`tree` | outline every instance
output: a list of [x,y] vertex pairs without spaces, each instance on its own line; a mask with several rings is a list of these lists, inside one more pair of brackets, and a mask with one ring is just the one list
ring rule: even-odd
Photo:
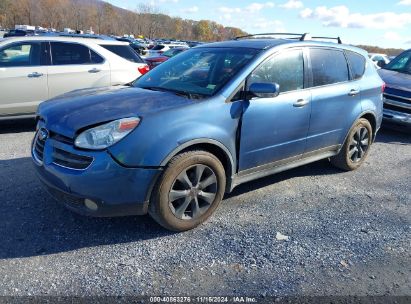
[[196,24],[194,28],[194,32],[196,36],[196,40],[197,39],[201,41],[211,41],[213,38],[213,33],[210,24],[211,23],[207,20],[201,20]]
[[149,38],[170,38],[186,40],[215,41],[228,39],[246,33],[236,28],[227,28],[213,21],[204,20],[198,21],[170,17],[157,6],[146,2],[139,4],[135,12],[119,8],[106,2],[94,0],[0,0],[0,25],[13,29],[16,24],[38,25],[59,29],[70,28],[78,30],[86,30],[92,27],[98,34],[110,34],[121,35],[126,34],[143,35]]
[[11,5],[11,0],[1,0],[0,3],[0,26],[6,27],[7,25],[9,11],[10,3]]

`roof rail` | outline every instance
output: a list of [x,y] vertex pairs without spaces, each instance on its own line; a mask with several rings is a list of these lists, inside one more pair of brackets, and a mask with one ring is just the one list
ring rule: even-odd
[[307,39],[309,35],[309,33],[299,34],[301,33],[263,33],[259,34],[253,34],[235,37],[234,40],[239,40],[245,38],[249,38],[259,36],[300,36],[300,38],[294,37],[290,38],[293,39],[299,39],[302,41]]
[[340,37],[321,37],[317,36],[315,37],[310,37],[313,39],[326,39],[333,40],[337,40],[338,44],[342,44],[342,41]]
[[113,38],[105,35],[91,34],[79,34],[73,33],[55,32],[46,32],[42,33],[39,33],[39,36],[61,37],[83,38],[106,40],[116,40]]
[[308,33],[301,34],[295,33],[263,33],[259,34],[252,34],[241,36],[235,37],[234,40],[239,40],[241,39],[262,36],[262,37],[267,36],[294,36],[292,37],[286,37],[289,39],[297,39],[301,41],[305,41],[315,39],[320,39],[337,40],[338,44],[342,44],[342,41],[340,37],[323,37],[317,36],[313,37]]

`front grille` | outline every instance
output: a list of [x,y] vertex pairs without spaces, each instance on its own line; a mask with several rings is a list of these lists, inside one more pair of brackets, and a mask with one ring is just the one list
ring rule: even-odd
[[45,139],[40,139],[39,133],[37,133],[33,144],[33,153],[37,159],[38,161],[42,162],[44,157],[44,153]]
[[54,132],[50,132],[50,138],[51,138],[62,143],[63,143],[67,144],[72,145],[74,144],[74,140],[71,138],[58,134]]
[[384,94],[385,92],[386,94],[400,97],[411,99],[411,91],[401,90],[403,89],[398,89],[390,87],[386,87],[384,90]]
[[52,159],[53,157],[53,163],[60,166],[73,169],[79,170],[83,170],[89,167],[93,160],[93,158],[91,157],[75,154],[55,147],[53,150]]
[[383,95],[385,99],[394,101],[403,103],[411,106],[411,98],[402,97],[400,96],[396,96],[388,94],[385,94]]
[[393,105],[385,103],[384,105],[384,109],[386,109],[396,111],[398,112],[411,114],[411,109],[409,109]]

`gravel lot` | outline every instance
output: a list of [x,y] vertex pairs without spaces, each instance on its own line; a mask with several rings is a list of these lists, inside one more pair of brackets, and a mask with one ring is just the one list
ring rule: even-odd
[[[34,127],[31,122],[25,122],[18,128],[4,124],[0,125],[0,263],[0,295],[243,295],[254,296],[277,295],[411,295],[411,135],[386,129],[381,130],[365,165],[355,172],[344,173],[330,166],[327,161],[322,161],[240,186],[224,200],[217,212],[207,223],[192,231],[176,234],[164,230],[147,216],[106,219],[87,218],[71,213],[51,199],[36,179],[30,157],[29,149]],[[277,231],[290,237],[288,241],[276,240]]]

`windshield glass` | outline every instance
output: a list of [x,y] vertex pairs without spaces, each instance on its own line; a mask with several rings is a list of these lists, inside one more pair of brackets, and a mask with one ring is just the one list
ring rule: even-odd
[[384,69],[396,71],[403,73],[411,74],[411,51],[406,51],[395,58],[388,64],[384,67]]
[[173,57],[141,77],[133,85],[140,88],[163,90],[184,93],[190,98],[191,95],[199,95],[203,97],[212,96],[230,80],[241,69],[252,60],[259,51],[255,49],[237,48],[198,48],[184,51],[178,56]]
[[183,51],[183,49],[169,49],[169,50],[163,53],[162,55],[168,57],[172,57],[179,53]]

